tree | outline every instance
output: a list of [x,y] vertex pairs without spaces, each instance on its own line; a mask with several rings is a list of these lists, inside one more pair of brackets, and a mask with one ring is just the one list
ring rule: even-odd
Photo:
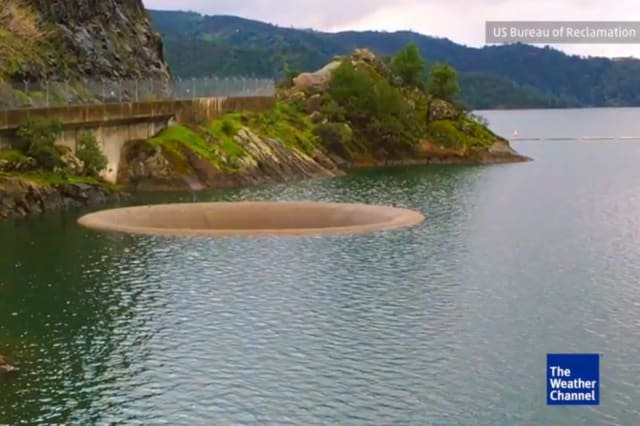
[[428,87],[428,93],[436,98],[451,101],[459,93],[460,89],[456,70],[448,64],[444,63],[442,64],[435,64],[430,71]]
[[391,62],[392,70],[396,74],[402,78],[403,85],[421,87],[423,80],[423,76],[426,62],[421,55],[417,46],[415,43],[409,43],[402,49],[396,53]]
[[16,134],[17,138],[13,145],[15,149],[34,159],[39,167],[45,170],[52,171],[61,164],[60,154],[55,147],[55,141],[62,131],[62,123],[56,120],[50,120],[35,118],[25,120],[19,127]]
[[89,132],[82,132],[78,139],[78,144],[76,152],[76,156],[84,163],[84,172],[89,175],[96,176],[108,166],[108,160],[101,150],[94,135]]
[[337,69],[333,71],[328,92],[332,100],[344,113],[344,117],[353,127],[359,137],[371,144],[376,144],[390,151],[415,143],[422,129],[418,128],[420,124],[415,108],[404,97],[401,89],[392,85],[384,77],[353,66],[350,61],[345,61]]

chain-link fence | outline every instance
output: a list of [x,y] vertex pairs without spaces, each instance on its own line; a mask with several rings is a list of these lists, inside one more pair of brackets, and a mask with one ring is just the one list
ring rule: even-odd
[[181,100],[208,97],[241,97],[248,96],[271,97],[275,95],[275,82],[270,79],[263,79],[239,77],[207,77],[190,79],[176,79],[168,81],[150,79],[55,81],[28,82],[8,84],[0,84],[0,110],[107,103],[130,102],[162,100]]

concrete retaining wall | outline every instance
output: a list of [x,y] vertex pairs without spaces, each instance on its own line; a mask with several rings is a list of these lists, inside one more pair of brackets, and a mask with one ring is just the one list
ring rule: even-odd
[[108,180],[115,183],[119,165],[121,150],[127,141],[152,137],[173,122],[181,124],[196,124],[208,121],[228,112],[249,111],[258,112],[267,110],[275,106],[275,99],[266,97],[241,97],[237,98],[202,98],[190,100],[141,102],[28,109],[0,111],[0,149],[9,145],[21,123],[30,118],[56,119],[62,122],[65,130],[57,143],[71,147],[75,151],[79,133],[89,131],[94,133],[110,163],[103,176]]

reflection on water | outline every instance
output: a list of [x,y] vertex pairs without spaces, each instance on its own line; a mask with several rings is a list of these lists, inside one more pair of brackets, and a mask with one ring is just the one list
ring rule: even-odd
[[[640,252],[640,176],[634,160],[640,146],[624,145],[612,153],[602,144],[585,151],[580,144],[555,146],[524,143],[517,148],[538,160],[532,163],[481,167],[433,167],[362,171],[343,178],[208,194],[162,194],[136,198],[128,203],[225,199],[301,199],[379,203],[419,209],[428,221],[413,229],[349,237],[226,239],[152,237],[102,234],[79,228],[74,221],[82,212],[74,211],[0,225],[0,237],[5,247],[0,254],[0,351],[19,360],[24,373],[16,379],[1,382],[0,423],[22,424],[479,424],[633,424],[640,414],[635,401],[640,397],[638,351]],[[603,352],[602,406],[594,409],[548,409],[544,404],[545,354],[554,351]]]

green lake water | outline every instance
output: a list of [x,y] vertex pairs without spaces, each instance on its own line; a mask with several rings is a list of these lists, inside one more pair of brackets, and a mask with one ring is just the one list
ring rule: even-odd
[[[284,238],[176,238],[104,234],[80,228],[75,221],[83,212],[71,211],[0,224],[0,352],[17,360],[23,372],[15,378],[0,381],[0,424],[140,425],[311,424],[520,425],[639,425],[640,421],[640,142],[565,142],[516,142],[515,148],[536,160],[525,164],[419,167],[358,171],[346,177],[223,192],[135,196],[126,203],[259,199],[345,201],[387,204],[418,209],[428,217],[426,223],[411,229],[360,236]],[[596,352],[601,354],[601,406],[589,408],[546,407],[546,354],[550,352]],[[496,130],[551,137],[557,128],[574,136],[587,136],[581,123],[594,121],[603,114],[594,109],[587,113],[567,111],[540,118],[540,112],[486,112]],[[627,118],[593,130],[613,136],[635,133],[640,114],[639,110],[612,110]]]

